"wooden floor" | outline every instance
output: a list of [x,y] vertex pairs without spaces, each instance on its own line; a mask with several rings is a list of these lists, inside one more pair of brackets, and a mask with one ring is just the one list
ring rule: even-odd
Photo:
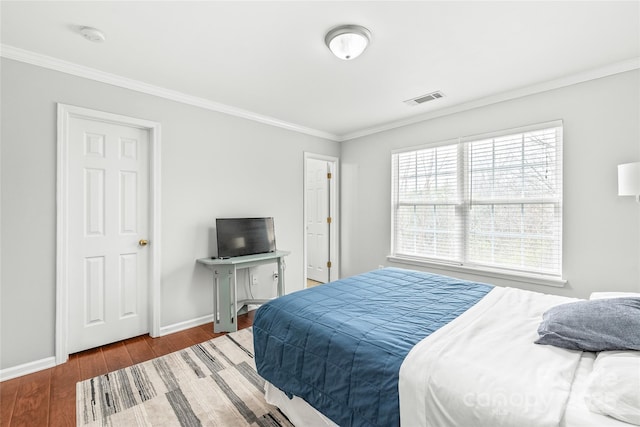
[[317,281],[309,279],[307,279],[307,288],[323,284],[322,282]]
[[[26,426],[30,427],[53,426],[76,426],[75,391],[76,383],[108,372],[126,367],[177,351],[222,335],[213,333],[213,324],[204,325],[155,339],[148,336],[141,336],[71,355],[67,363],[42,371],[0,383],[0,427],[9,427]],[[252,325],[254,310],[238,317],[238,328],[242,329]]]

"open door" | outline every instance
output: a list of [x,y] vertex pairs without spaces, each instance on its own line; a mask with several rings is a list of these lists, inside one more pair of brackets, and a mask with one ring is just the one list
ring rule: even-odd
[[338,279],[338,274],[337,226],[338,222],[337,213],[337,171],[338,159],[329,157],[305,153],[305,260],[306,284],[310,285],[329,282]]

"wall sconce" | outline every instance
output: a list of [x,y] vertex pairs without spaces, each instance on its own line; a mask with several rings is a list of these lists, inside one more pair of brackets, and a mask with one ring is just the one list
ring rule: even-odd
[[636,196],[636,201],[640,203],[640,162],[635,162],[618,165],[618,196]]

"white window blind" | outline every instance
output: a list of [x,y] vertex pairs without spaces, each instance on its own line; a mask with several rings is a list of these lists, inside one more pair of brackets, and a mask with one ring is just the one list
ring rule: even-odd
[[392,256],[450,263],[473,267],[506,270],[511,273],[538,274],[560,277],[562,258],[562,129],[561,121],[476,137],[466,137],[432,146],[393,153],[392,158],[393,167],[392,222]]

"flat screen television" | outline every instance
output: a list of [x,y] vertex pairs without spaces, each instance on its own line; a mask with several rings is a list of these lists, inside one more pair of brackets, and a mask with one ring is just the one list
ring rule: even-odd
[[274,220],[270,217],[263,218],[220,218],[216,219],[218,257],[223,258],[264,253],[274,252],[276,248],[274,225]]

